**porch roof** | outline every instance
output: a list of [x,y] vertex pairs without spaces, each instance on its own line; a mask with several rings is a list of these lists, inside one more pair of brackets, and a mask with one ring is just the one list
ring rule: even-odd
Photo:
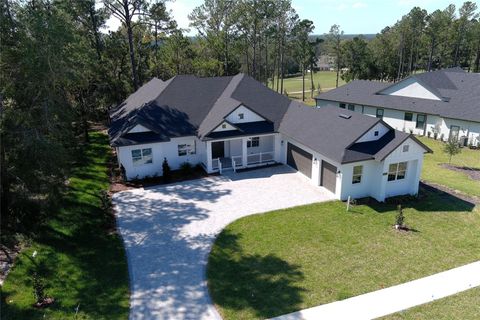
[[216,132],[212,132],[205,137],[204,140],[209,140],[226,138],[230,138],[238,136],[254,135],[259,134],[274,133],[274,123],[267,121],[257,121],[259,122],[241,123],[236,123],[235,125],[239,130],[233,130]]

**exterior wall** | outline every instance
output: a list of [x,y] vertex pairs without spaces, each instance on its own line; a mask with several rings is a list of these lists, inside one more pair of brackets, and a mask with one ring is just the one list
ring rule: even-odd
[[436,100],[442,100],[434,94],[419,83],[413,78],[408,78],[382,91],[381,94],[398,96],[411,97],[423,99]]
[[[223,123],[213,130],[212,132],[216,132],[229,131],[236,130],[238,129],[229,124],[225,122],[223,122]],[[224,128],[222,128],[222,124],[223,125],[225,124],[226,127]]]
[[262,152],[270,152],[274,151],[274,142],[275,138],[271,135],[272,136],[260,136],[259,146],[257,147],[253,147],[247,148],[247,153],[250,154],[254,154]]
[[[120,163],[125,169],[127,180],[131,180],[137,178],[144,178],[148,176],[163,175],[162,168],[163,159],[166,157],[171,169],[174,170],[179,169],[181,164],[185,162],[189,162],[193,165],[206,161],[205,156],[205,143],[193,136],[191,137],[184,137],[171,139],[171,141],[158,143],[147,144],[118,147],[118,158]],[[145,148],[152,148],[152,163],[136,166],[133,165],[131,151],[135,149],[143,149]],[[194,155],[178,156],[178,144],[190,143],[195,140],[196,148],[196,154]]]
[[[364,142],[377,140],[381,138],[384,134],[388,132],[389,130],[384,124],[380,123],[378,123],[371,129],[355,142],[359,143]],[[375,131],[378,131],[378,135],[376,137],[375,135]]]
[[[260,116],[244,106],[240,106],[236,109],[226,117],[226,120],[232,123],[243,123],[252,122],[265,121],[265,119]],[[240,114],[243,113],[245,118],[241,119],[239,118],[239,114]]]
[[130,130],[129,131],[128,133],[135,133],[146,132],[150,132],[151,130],[143,126],[138,124],[139,125],[137,125]]
[[[342,165],[340,169],[342,176],[341,200],[347,200],[349,196],[353,198],[361,198],[370,196],[376,198],[379,196],[379,185],[382,175],[383,166],[381,162],[370,160],[371,161],[356,162]],[[361,182],[356,184],[352,184],[353,168],[359,165],[363,166]]]

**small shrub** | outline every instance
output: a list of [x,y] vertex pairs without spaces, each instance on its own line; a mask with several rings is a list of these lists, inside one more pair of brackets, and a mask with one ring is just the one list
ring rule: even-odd
[[427,137],[430,138],[431,137],[431,133],[429,130],[427,133]]
[[102,210],[108,210],[110,207],[111,209],[111,199],[109,195],[107,190],[104,190],[100,191],[101,206]]
[[39,274],[35,271],[32,276],[33,292],[36,304],[40,304],[44,302],[46,298],[45,291],[45,285],[43,280]]
[[438,137],[438,133],[436,132],[435,131],[433,136],[434,140],[437,140]]
[[444,136],[443,132],[440,136],[440,140],[443,141],[444,141]]
[[450,139],[444,146],[443,152],[444,151],[449,157],[449,162],[450,164],[453,156],[458,154],[461,153],[461,149],[458,143],[455,139]]
[[191,175],[193,171],[193,169],[192,165],[188,162],[183,162],[180,166],[180,171],[182,175],[182,176],[187,177]]
[[162,162],[163,178],[164,182],[167,183],[171,181],[171,169],[165,156],[163,163]]
[[402,206],[400,205],[398,205],[397,208],[397,212],[395,225],[401,227],[405,226],[404,225],[404,222],[405,218],[403,212]]

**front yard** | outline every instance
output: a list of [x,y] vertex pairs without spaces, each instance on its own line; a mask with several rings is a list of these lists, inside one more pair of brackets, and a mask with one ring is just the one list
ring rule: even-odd
[[[82,160],[73,170],[72,176],[69,180],[68,191],[60,202],[62,206],[52,216],[46,225],[41,228],[29,247],[20,253],[2,288],[1,297],[1,319],[127,319],[129,308],[129,290],[127,265],[122,242],[115,230],[113,217],[102,209],[100,192],[109,188],[107,164],[111,155],[107,136],[102,133],[93,133]],[[33,307],[34,299],[32,283],[32,275],[35,270],[44,280],[47,296],[55,297],[55,303],[47,309],[37,309]]]
[[[423,190],[420,200],[405,203],[406,224],[416,230],[408,233],[395,231],[392,227],[396,213],[395,206],[386,204],[359,205],[347,213],[343,202],[332,202],[304,206],[247,217],[230,224],[219,236],[210,255],[207,273],[209,288],[214,302],[225,319],[246,319],[271,317],[369,292],[422,277],[475,261],[480,259],[480,239],[477,234],[480,227],[480,212],[468,203],[444,194]],[[471,309],[459,307],[463,318],[474,318]]]

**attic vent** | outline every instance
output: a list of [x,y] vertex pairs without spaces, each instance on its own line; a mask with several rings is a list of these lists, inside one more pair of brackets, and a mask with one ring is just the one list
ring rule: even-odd
[[341,114],[338,116],[344,119],[350,119],[351,117],[351,115]]

